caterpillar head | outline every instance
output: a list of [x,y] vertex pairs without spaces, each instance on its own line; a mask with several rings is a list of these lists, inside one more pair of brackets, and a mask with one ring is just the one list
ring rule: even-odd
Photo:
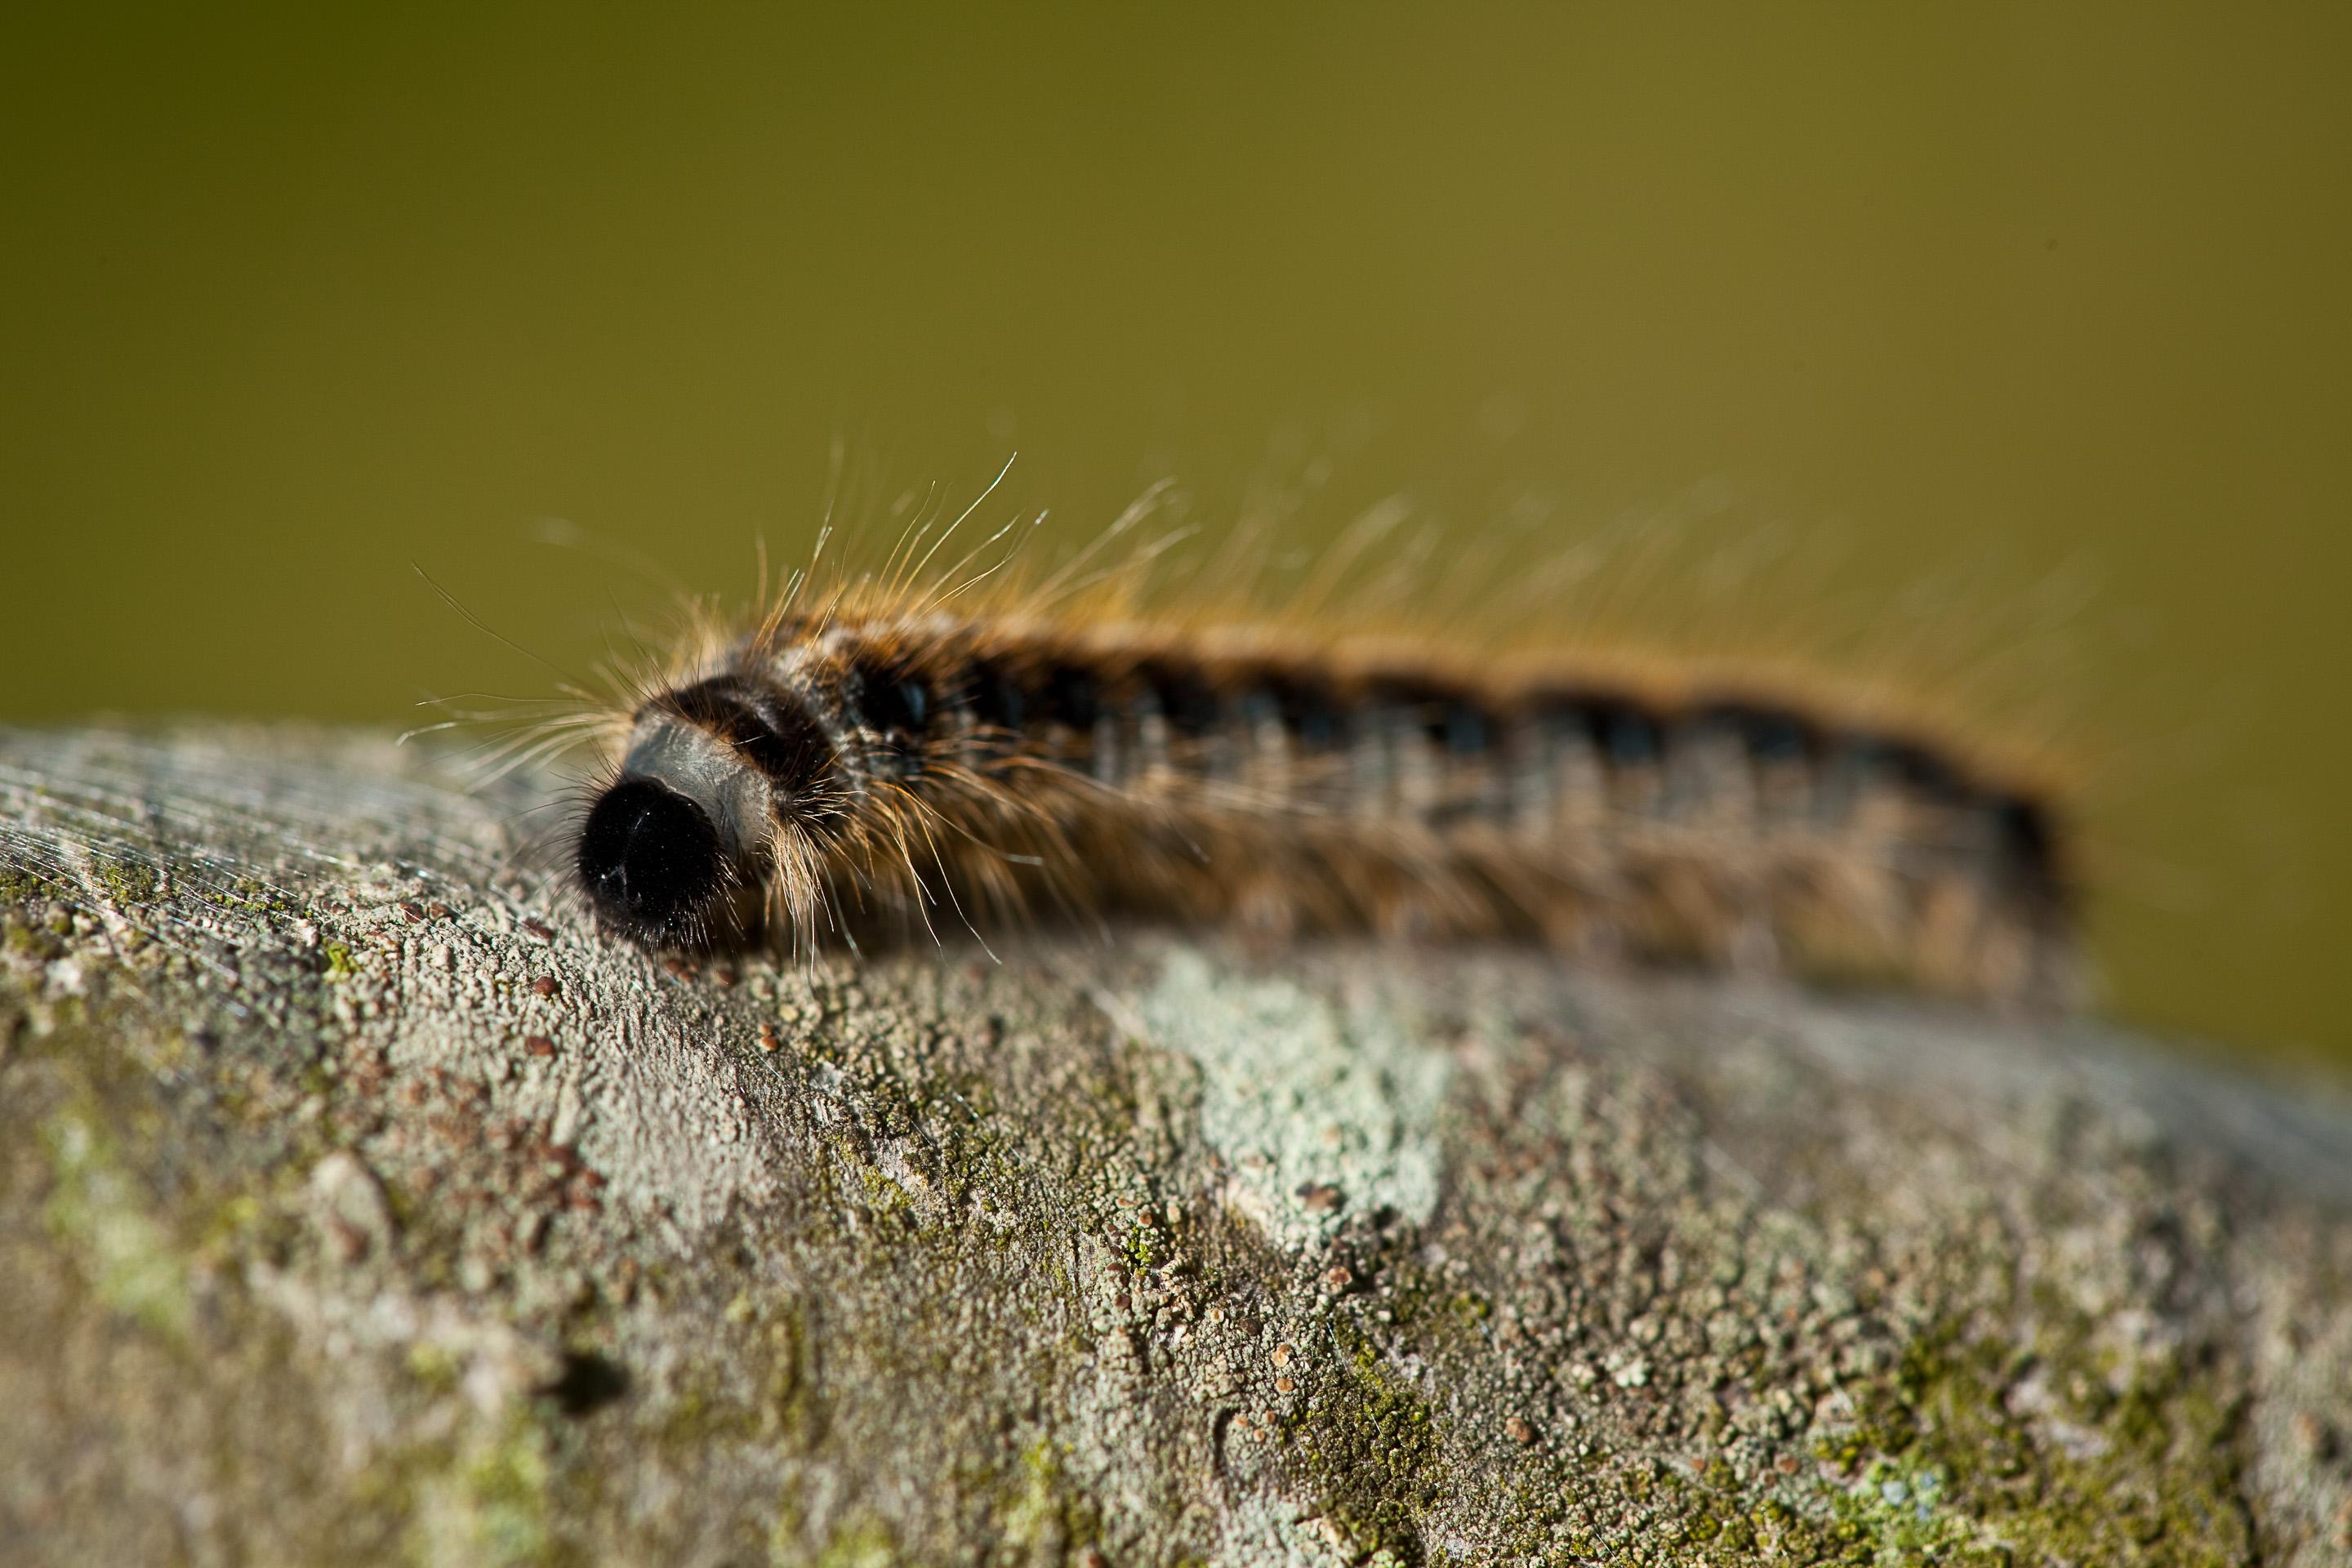
[[[814,861],[806,815],[824,795],[834,763],[832,744],[810,715],[733,678],[720,677],[664,693],[640,709],[619,768],[595,795],[581,825],[573,860],[579,884],[602,926],[651,949],[696,951],[740,944],[760,928],[762,902],[786,888],[804,889],[805,878],[775,875]],[[803,890],[785,907],[796,929],[814,915],[813,892]]]

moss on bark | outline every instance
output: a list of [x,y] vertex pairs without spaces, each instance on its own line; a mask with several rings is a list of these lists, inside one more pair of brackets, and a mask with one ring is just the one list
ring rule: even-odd
[[0,1529],[55,1560],[488,1563],[2330,1563],[2352,1546],[2352,1115],[2209,1074],[2105,1032],[1653,976],[1579,975],[1528,954],[1412,953],[1340,944],[1273,955],[1160,934],[823,963],[667,967],[603,942],[513,865],[513,798],[469,798],[367,737],[0,735]]

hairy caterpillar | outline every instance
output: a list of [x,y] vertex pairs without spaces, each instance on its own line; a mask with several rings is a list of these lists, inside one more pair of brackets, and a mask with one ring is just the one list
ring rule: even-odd
[[1073,595],[1067,571],[1042,585],[968,592],[996,569],[914,585],[919,533],[885,571],[815,591],[806,574],[746,624],[708,623],[616,712],[592,719],[605,757],[567,835],[574,883],[604,929],[658,951],[698,952],[965,928],[978,934],[1036,914],[1220,922],[1275,933],[1361,930],[1415,939],[1534,942],[1580,954],[1892,983],[1993,1000],[2063,1001],[2076,984],[2074,898],[2053,804],[2038,785],[1942,742],[1729,669],[1610,664],[1538,645],[1494,654],[1429,637],[1324,630],[1282,618],[1139,611],[1118,590]]

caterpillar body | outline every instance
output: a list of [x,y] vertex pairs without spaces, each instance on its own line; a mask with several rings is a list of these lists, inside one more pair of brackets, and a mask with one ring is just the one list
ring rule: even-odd
[[766,942],[793,950],[873,934],[982,933],[1037,915],[1212,922],[1276,934],[1362,931],[1416,940],[1531,942],[1591,958],[1712,965],[2042,1005],[2070,999],[2076,983],[2074,898],[2054,805],[2042,792],[1937,741],[1705,670],[1628,672],[1541,651],[1484,658],[1415,637],[1317,635],[1284,623],[950,609],[869,585],[808,614],[781,605],[744,631],[711,634],[610,722],[605,765],[583,798],[570,848],[578,887],[602,927],[656,950],[704,952]]

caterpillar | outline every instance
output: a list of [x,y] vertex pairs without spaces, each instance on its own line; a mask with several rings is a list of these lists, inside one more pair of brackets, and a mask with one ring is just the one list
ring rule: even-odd
[[710,621],[598,727],[603,759],[567,830],[571,877],[601,929],[661,952],[704,953],[765,944],[793,951],[963,928],[977,936],[1034,919],[1140,920],[1220,925],[1276,937],[1357,931],[1424,942],[1533,942],[1588,960],[1716,966],[1827,983],[1891,984],[1997,1003],[2063,1004],[2077,987],[2075,896],[2056,801],[2032,780],[1922,730],[1856,714],[1778,682],[1700,665],[1629,667],[1537,645],[1495,654],[1426,635],[1319,629],[1295,617],[1140,611],[1120,594],[1078,607],[1064,584],[966,594],[988,571],[914,589],[904,561],[813,595],[808,574],[740,626]]

